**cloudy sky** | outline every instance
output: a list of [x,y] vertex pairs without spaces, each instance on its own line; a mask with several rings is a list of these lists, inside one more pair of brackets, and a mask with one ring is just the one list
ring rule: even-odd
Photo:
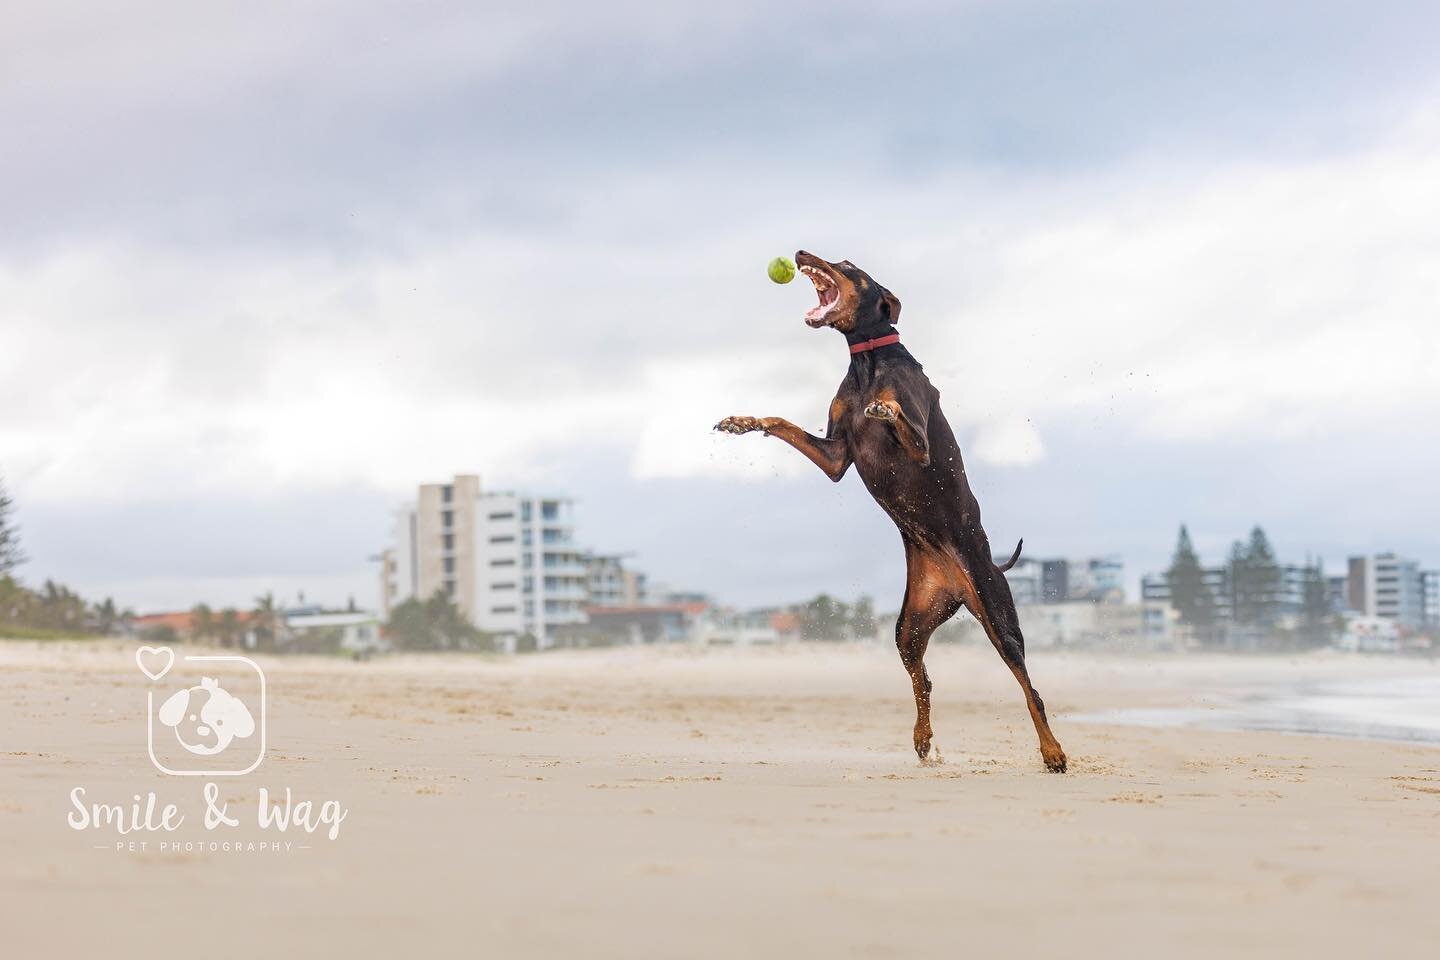
[[997,546],[1025,537],[1029,556],[1120,552],[1132,576],[1164,564],[1182,520],[1209,557],[1261,521],[1286,560],[1392,548],[1440,564],[1440,57],[1440,7],[1432,3],[845,3],[188,3],[11,2],[0,18],[0,472],[18,503],[31,581],[50,576],[144,609],[245,602],[265,588],[331,602],[375,602],[373,554],[386,544],[388,511],[420,482],[476,471],[486,486],[575,495],[587,545],[632,552],[653,577],[747,604],[868,591],[893,606],[903,583],[898,538],[853,475],[835,486],[778,441],[709,433],[723,414],[783,415],[818,430],[847,358],[839,336],[803,326],[809,285],[771,285],[764,262],[799,247],[862,265],[903,300],[902,334],[942,392]]

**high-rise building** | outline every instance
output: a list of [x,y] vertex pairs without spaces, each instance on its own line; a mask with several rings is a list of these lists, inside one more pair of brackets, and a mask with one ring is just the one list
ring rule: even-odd
[[1423,620],[1425,627],[1433,630],[1440,629],[1440,570],[1429,570],[1422,573],[1423,586]]
[[483,491],[476,475],[458,475],[449,483],[420,485],[416,502],[394,512],[394,545],[384,554],[382,599],[386,616],[394,605],[414,596],[423,600],[441,591],[479,629],[505,636],[533,636],[540,647],[550,646],[565,627],[585,623],[585,606],[589,603],[590,553],[575,545],[573,503],[566,498]]
[[1347,591],[1348,608],[1361,614],[1393,621],[1400,627],[1417,628],[1424,624],[1426,612],[1426,578],[1416,561],[1401,557],[1391,551],[1372,555],[1352,556],[1348,560]]
[[1016,606],[1073,602],[1119,603],[1124,600],[1123,565],[1119,557],[1107,556],[1095,558],[1065,559],[1037,559],[1023,558],[1006,574]]

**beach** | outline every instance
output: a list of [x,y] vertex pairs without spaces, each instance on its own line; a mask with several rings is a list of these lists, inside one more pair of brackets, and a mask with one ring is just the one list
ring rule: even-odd
[[[157,772],[146,753],[146,693],[154,682],[137,669],[131,644],[0,642],[0,907],[9,955],[140,957],[199,946],[226,957],[280,951],[320,956],[639,957],[1019,955],[1325,957],[1429,954],[1440,937],[1434,885],[1440,866],[1440,748],[1430,743],[1124,723],[1114,711],[1221,711],[1249,690],[1440,677],[1434,662],[1348,656],[1122,658],[1033,650],[1029,667],[1071,761],[1066,775],[1046,773],[1016,684],[990,649],[944,646],[931,649],[936,745],[944,763],[920,766],[910,746],[914,701],[893,648],[804,644],[771,649],[626,648],[511,657],[395,655],[368,660],[256,657],[268,683],[265,756],[255,772],[235,777],[176,777]],[[95,801],[130,807],[136,829],[123,834],[82,810]],[[260,791],[271,809],[289,791],[288,829],[261,824]],[[211,801],[236,822],[206,829],[206,783],[216,783]],[[167,803],[183,821],[171,831],[157,825]]]

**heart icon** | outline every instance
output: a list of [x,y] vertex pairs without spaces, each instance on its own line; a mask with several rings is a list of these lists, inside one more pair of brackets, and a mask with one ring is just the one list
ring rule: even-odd
[[173,667],[175,656],[172,649],[168,647],[141,646],[137,649],[135,658],[140,670],[152,681],[158,681]]

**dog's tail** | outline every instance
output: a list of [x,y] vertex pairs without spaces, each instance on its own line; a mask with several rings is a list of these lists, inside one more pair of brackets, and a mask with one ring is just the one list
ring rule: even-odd
[[1023,544],[1023,538],[1021,538],[1009,560],[1002,565],[997,565],[997,570],[1003,573],[1013,567],[1020,557]]

